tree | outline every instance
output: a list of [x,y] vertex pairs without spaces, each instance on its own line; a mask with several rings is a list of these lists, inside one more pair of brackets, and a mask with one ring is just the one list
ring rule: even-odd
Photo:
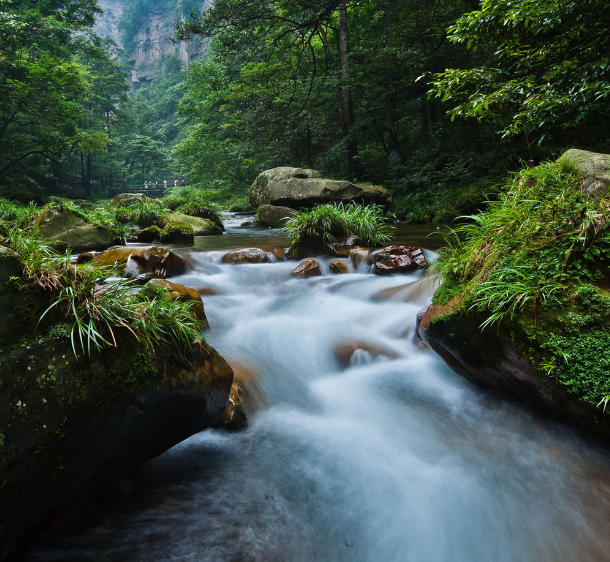
[[41,159],[61,164],[73,147],[79,137],[79,124],[82,118],[82,108],[78,100],[89,90],[86,75],[82,66],[73,59],[69,46],[73,33],[85,31],[94,21],[94,15],[100,11],[95,1],[56,0],[34,1],[0,0],[0,176],[3,180],[17,168]]
[[491,54],[485,64],[463,69],[448,69],[437,74],[432,83],[431,94],[456,104],[450,111],[452,117],[469,117],[490,122],[505,136],[535,132],[541,140],[554,129],[579,126],[592,116],[606,120],[610,117],[607,100],[610,95],[610,12],[606,0],[482,0],[480,9],[464,15],[450,29],[450,40],[455,44],[463,44],[472,50],[481,49]]

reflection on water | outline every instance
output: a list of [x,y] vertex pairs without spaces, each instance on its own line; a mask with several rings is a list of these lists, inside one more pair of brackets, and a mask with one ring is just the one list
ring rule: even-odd
[[562,427],[478,390],[448,369],[438,357],[415,344],[414,319],[430,298],[434,283],[417,275],[378,277],[361,271],[336,277],[323,268],[324,276],[302,281],[290,277],[294,263],[223,265],[221,248],[277,246],[277,232],[245,230],[231,225],[221,247],[210,237],[181,252],[189,254],[195,270],[172,280],[214,291],[203,299],[210,324],[209,341],[249,379],[243,385],[257,401],[248,430],[232,434],[211,429],[196,435],[146,465],[136,474],[124,495],[81,532],[53,538],[27,556],[26,561],[148,561],[442,562],[581,562],[610,560],[610,488],[608,457]]

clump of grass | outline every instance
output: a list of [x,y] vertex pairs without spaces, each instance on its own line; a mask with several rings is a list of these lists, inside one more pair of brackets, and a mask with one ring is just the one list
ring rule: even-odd
[[131,220],[143,228],[154,225],[159,226],[163,226],[163,225],[168,213],[164,205],[161,201],[144,197],[129,205],[128,210],[129,211]]
[[494,325],[517,344],[543,375],[549,375],[581,399],[593,405],[604,404],[603,400],[610,392],[606,355],[610,322],[610,301],[607,272],[610,265],[610,197],[592,198],[582,188],[582,179],[572,162],[561,160],[526,169],[510,178],[498,200],[490,204],[486,212],[464,218],[466,222],[452,232],[434,267],[445,281],[433,298],[436,304],[451,303],[451,311],[463,313],[474,311],[482,318],[481,330]]
[[327,245],[334,243],[339,239],[355,236],[360,244],[367,246],[377,246],[391,240],[390,228],[383,215],[383,208],[375,205],[361,205],[354,203],[346,205],[339,203],[330,203],[316,206],[309,210],[301,211],[287,221],[282,230],[287,234],[289,242],[289,253],[296,256],[311,250],[324,251]]
[[200,195],[191,199],[177,208],[176,211],[183,214],[209,220],[216,224],[224,232],[224,226],[216,205],[212,203],[206,198]]
[[23,274],[20,283],[21,289],[44,294],[52,301],[40,318],[39,323],[48,318],[55,324],[68,324],[73,351],[76,356],[82,353],[89,354],[104,347],[117,345],[117,330],[126,331],[153,350],[159,345],[180,353],[190,348],[195,341],[201,338],[201,324],[191,310],[192,303],[169,299],[165,294],[157,293],[151,296],[140,291],[128,280],[116,280],[119,275],[115,268],[96,268],[86,264],[80,265],[73,264],[69,253],[60,255],[40,240],[35,229],[29,232],[15,228],[10,234],[9,239],[14,252],[21,265]]

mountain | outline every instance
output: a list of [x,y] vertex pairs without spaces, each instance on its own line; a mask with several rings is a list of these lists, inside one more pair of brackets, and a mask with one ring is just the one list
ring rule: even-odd
[[134,85],[141,85],[155,82],[158,78],[158,72],[169,57],[176,55],[185,66],[205,52],[209,41],[198,38],[187,42],[171,42],[175,22],[189,17],[191,12],[200,12],[206,10],[213,0],[100,0],[100,5],[105,11],[98,19],[94,31],[103,36],[109,36],[115,39],[125,50],[128,64],[131,69],[131,80]]

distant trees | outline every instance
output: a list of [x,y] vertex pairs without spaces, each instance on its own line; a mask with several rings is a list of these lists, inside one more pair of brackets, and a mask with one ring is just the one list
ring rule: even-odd
[[214,37],[209,59],[191,66],[183,107],[187,137],[178,145],[178,152],[195,171],[207,167],[203,162],[220,163],[233,177],[242,178],[245,169],[292,163],[321,169],[327,173],[362,180],[378,181],[402,175],[409,156],[428,142],[440,146],[448,140],[439,135],[438,126],[445,119],[436,102],[426,100],[426,83],[415,81],[423,72],[438,72],[446,67],[450,48],[454,59],[465,58],[445,41],[447,25],[476,3],[472,1],[444,0],[423,3],[415,0],[330,0],[250,2],[245,0],[217,0],[208,12],[179,26],[177,36],[182,39],[198,34]]

